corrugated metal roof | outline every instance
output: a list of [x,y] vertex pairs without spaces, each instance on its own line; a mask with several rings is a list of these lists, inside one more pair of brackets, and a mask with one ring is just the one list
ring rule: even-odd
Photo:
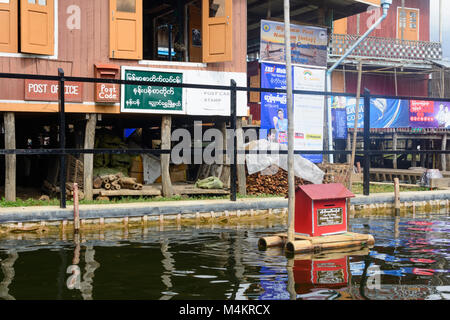
[[442,68],[442,67],[447,69],[448,67],[450,70],[450,60],[444,59],[442,60],[432,60],[432,62]]

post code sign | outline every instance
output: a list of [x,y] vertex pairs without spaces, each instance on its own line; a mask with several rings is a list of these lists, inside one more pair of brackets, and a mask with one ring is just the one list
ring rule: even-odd
[[104,103],[120,102],[120,87],[118,84],[100,83],[96,83],[95,92],[95,102],[106,102]]
[[[59,101],[59,95],[58,93],[59,83],[56,81],[36,80],[30,79],[25,79],[25,100],[34,101]],[[64,95],[65,93],[65,100],[68,102],[83,102],[83,83],[79,82],[65,82]]]

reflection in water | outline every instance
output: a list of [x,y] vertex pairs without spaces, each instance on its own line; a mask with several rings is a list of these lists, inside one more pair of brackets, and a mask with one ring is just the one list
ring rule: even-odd
[[1,268],[4,276],[3,280],[0,284],[0,299],[9,300],[16,300],[9,292],[9,287],[13,280],[15,275],[14,264],[19,257],[18,253],[14,250],[10,250],[8,256],[5,260],[1,261]]
[[170,300],[176,293],[170,292],[173,286],[171,280],[171,275],[174,273],[175,269],[174,265],[175,261],[172,257],[172,255],[169,251],[169,244],[168,239],[164,237],[161,240],[161,251],[164,258],[161,261],[165,271],[162,273],[161,277],[162,281],[166,288],[161,297],[160,300]]
[[121,229],[75,235],[49,235],[45,238],[31,235],[0,239],[0,299],[222,299],[278,300],[315,299],[450,299],[449,237],[450,225],[448,216],[433,217],[368,219],[361,218],[352,220],[351,232],[372,233],[377,241],[372,249],[342,251],[297,255],[287,258],[282,248],[272,248],[265,251],[258,251],[257,241],[261,236],[285,231],[285,225],[243,225],[236,227],[193,228],[165,227],[163,233],[157,228],[137,228]]
[[72,263],[67,269],[67,273],[72,275],[67,279],[66,284],[68,289],[71,290],[75,289],[80,290],[83,300],[92,300],[93,284],[95,270],[101,265],[94,259],[95,255],[95,251],[92,245],[87,245],[85,249],[85,271],[83,277],[83,281],[81,281],[81,270],[79,266],[80,260],[80,253],[81,249],[80,242],[80,236],[77,232],[74,236],[74,240],[75,246],[73,258]]

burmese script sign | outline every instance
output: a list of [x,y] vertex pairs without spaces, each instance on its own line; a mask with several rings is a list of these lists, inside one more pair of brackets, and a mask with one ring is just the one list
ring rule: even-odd
[[[56,81],[39,80],[29,79],[25,79],[25,100],[30,101],[59,101],[59,83]],[[83,102],[83,83],[79,82],[65,82],[65,88],[64,93],[66,102]]]
[[318,226],[325,226],[338,225],[343,224],[343,208],[331,208],[327,209],[318,209],[317,212]]
[[[183,73],[164,72],[129,69],[125,69],[123,79],[133,81],[142,81],[149,82],[149,85],[122,85],[122,95],[121,112],[161,113],[179,113],[183,112],[183,88],[179,87],[171,87],[170,84],[181,84],[183,81]],[[167,86],[152,86],[153,82],[167,83]]]

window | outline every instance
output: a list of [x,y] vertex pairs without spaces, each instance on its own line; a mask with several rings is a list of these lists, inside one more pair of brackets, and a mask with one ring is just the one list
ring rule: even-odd
[[195,62],[215,62],[232,61],[232,21],[231,17],[232,9],[232,0],[190,0],[171,2],[160,0],[110,0],[111,11],[110,16],[110,57],[115,59],[152,60]]
[[[47,55],[54,55],[54,0],[0,0],[0,52],[8,52],[15,53],[20,52]],[[19,22],[20,24],[20,44],[19,41]]]
[[398,39],[402,39],[402,30],[403,32],[403,40],[419,40],[419,25],[420,13],[419,9],[409,8],[405,8],[404,11],[398,6],[398,22],[397,26],[398,34]]

